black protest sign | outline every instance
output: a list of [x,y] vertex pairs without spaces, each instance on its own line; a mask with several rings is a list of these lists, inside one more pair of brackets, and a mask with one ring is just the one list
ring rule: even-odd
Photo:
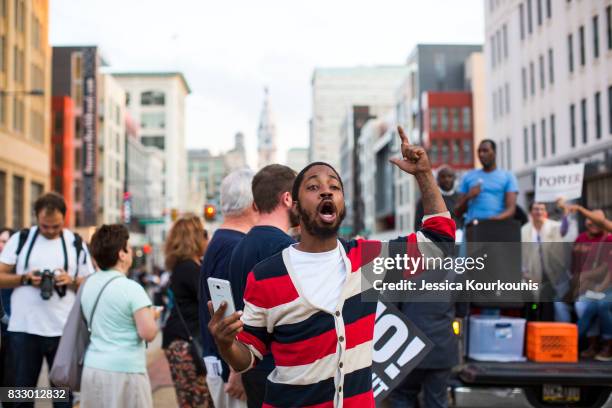
[[377,404],[387,397],[393,389],[399,385],[402,381],[423,359],[433,349],[433,343],[396,307],[392,304],[379,301],[377,305],[373,344],[373,349],[372,381],[374,396]]

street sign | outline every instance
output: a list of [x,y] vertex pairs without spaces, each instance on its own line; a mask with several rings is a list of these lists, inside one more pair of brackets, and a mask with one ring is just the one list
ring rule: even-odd
[[165,222],[165,218],[143,218],[145,219],[140,219],[139,222],[141,225],[160,224],[164,224]]

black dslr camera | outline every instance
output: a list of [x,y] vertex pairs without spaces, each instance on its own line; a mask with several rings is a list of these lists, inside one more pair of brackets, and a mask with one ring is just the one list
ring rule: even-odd
[[64,297],[66,294],[66,286],[57,286],[55,283],[55,279],[56,271],[47,269],[43,269],[45,270],[37,271],[33,274],[36,276],[41,276],[40,293],[42,300],[48,300],[51,298],[54,288],[60,297]]

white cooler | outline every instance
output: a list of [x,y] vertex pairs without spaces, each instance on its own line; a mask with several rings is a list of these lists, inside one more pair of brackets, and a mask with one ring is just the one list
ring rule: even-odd
[[525,329],[526,320],[521,318],[479,315],[471,315],[469,321],[469,340],[468,357],[475,360],[482,361],[504,362],[525,361],[523,353]]

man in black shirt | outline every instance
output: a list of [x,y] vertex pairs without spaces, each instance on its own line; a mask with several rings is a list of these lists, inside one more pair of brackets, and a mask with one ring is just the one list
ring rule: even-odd
[[[281,251],[296,242],[287,233],[290,228],[296,226],[299,222],[292,211],[293,201],[291,195],[291,191],[296,175],[295,171],[286,166],[273,164],[265,167],[258,172],[253,179],[252,186],[253,199],[256,208],[259,213],[259,222],[246,235],[234,249],[230,260],[229,273],[236,310],[242,310],[244,306],[243,298],[248,274],[257,263]],[[242,375],[243,383],[247,396],[247,404],[249,408],[262,406],[264,400],[266,379],[274,368],[274,362],[271,355],[267,356],[251,370]]]
[[[459,195],[455,187],[456,176],[453,169],[443,164],[438,170],[437,175],[437,183],[440,189],[444,201],[447,207],[450,211],[452,217],[456,224],[458,229],[462,228],[463,222],[462,217],[458,217],[454,214],[453,210],[458,201]],[[424,214],[422,199],[420,199],[417,203],[415,212],[414,229],[417,230],[421,228],[422,219]]]

